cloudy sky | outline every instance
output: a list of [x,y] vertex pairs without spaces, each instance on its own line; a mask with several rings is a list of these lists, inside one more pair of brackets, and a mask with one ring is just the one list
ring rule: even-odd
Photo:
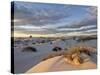
[[70,36],[87,35],[95,35],[97,32],[97,7],[93,6],[88,6],[72,5],[57,4],[53,4],[37,3],[21,2],[17,2],[19,1],[15,2],[14,1],[14,7],[12,3],[12,10],[14,8],[14,20],[12,20],[14,23],[14,36],[17,37],[22,37],[31,35],[35,37],[36,36],[53,36],[51,37],[60,36]]

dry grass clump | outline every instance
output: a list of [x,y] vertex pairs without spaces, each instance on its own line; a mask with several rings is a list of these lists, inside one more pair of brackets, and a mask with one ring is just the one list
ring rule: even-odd
[[91,53],[95,52],[94,51],[93,52],[94,48],[86,46],[76,46],[71,48],[70,48],[67,53],[67,54],[64,55],[64,60],[67,62],[71,64],[78,65],[82,64],[84,60],[83,58],[82,60],[81,53],[83,53],[87,55],[91,56]]
[[80,57],[80,48],[78,47],[74,47],[70,49],[67,53],[67,54],[64,55],[64,60],[68,63],[78,65],[80,65],[83,61]]
[[23,48],[22,52],[37,52],[37,49],[33,47],[29,46],[27,46]]
[[79,65],[83,63],[83,60],[78,53],[75,53],[71,55],[64,55],[64,60],[68,63],[76,65]]

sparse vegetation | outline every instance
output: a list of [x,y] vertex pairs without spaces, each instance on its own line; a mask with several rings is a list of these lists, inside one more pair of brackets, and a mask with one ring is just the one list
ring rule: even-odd
[[64,55],[64,57],[65,61],[66,61],[71,64],[79,65],[83,63],[83,59],[82,59],[80,54],[83,53],[84,53],[90,56],[91,54],[91,50],[88,49],[92,49],[92,47],[88,47],[90,48],[82,46],[77,46],[75,47],[70,48],[70,50],[68,50],[67,54]]

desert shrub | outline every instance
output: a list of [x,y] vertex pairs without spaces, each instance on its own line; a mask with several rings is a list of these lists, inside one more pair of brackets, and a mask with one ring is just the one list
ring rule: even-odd
[[61,47],[57,47],[57,46],[53,48],[52,51],[61,51],[63,49]]
[[71,47],[67,52],[67,54],[64,54],[65,61],[67,61],[69,63],[73,64],[78,65],[82,63],[83,63],[84,59],[82,59],[81,54],[82,53],[83,53],[90,56],[92,52],[93,54],[94,52],[92,47],[84,46],[74,46],[76,47]]
[[67,63],[75,65],[79,65],[83,63],[83,59],[81,58],[79,53],[75,52],[77,53],[70,54],[72,55],[68,54],[64,55],[64,59]]
[[27,46],[23,48],[22,52],[37,52],[37,49],[33,47],[29,46]]

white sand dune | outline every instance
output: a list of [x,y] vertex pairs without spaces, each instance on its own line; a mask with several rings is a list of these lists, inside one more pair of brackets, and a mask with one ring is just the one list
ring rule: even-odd
[[[60,59],[60,57],[51,58],[50,61],[48,58],[48,61],[47,60],[42,62],[40,61],[49,55],[53,54],[52,53],[52,49],[56,46],[60,47],[64,49],[67,48],[67,49],[76,44],[80,44],[80,43],[84,44],[88,46],[92,46],[95,47],[97,46],[96,42],[97,44],[96,40],[92,40],[84,42],[85,43],[81,42],[78,42],[74,40],[70,39],[65,41],[66,42],[62,41],[59,41],[59,40],[55,42],[51,43],[53,44],[48,43],[42,44],[32,44],[32,42],[37,41],[35,38],[32,39],[33,41],[28,40],[27,38],[25,39],[29,41],[28,42],[28,43],[24,41],[21,39],[19,39],[20,42],[19,43],[15,42],[14,53],[14,61],[15,73],[25,73],[26,71],[29,72],[34,72],[36,71],[35,69],[35,71],[34,71],[30,69],[34,69],[37,66],[42,63],[44,64],[46,62],[48,63],[46,63],[45,66],[43,65],[41,69],[43,70],[40,71],[40,67],[37,71],[37,72],[53,71],[60,71],[60,69],[61,68],[62,71],[63,70],[68,70],[66,69],[67,66],[68,68],[69,64],[68,66],[63,60],[63,58]],[[37,52],[22,52],[24,46],[28,46],[27,45],[35,47],[37,50]],[[61,63],[61,65],[65,67],[62,67],[59,65],[57,65],[58,66],[56,67],[60,67],[58,70],[55,66],[56,66],[56,65],[53,65],[54,64],[59,64],[60,64],[61,61],[62,62],[64,63]],[[96,59],[95,55],[92,55],[94,56],[92,57]],[[59,58],[59,63],[58,62],[57,63],[55,62],[58,61],[58,60]],[[72,67],[71,69],[67,69],[70,70],[72,70]],[[54,66],[53,68],[50,67]],[[48,66],[49,65],[50,65],[52,66]],[[46,65],[47,64],[48,65],[46,66]],[[66,67],[64,66],[66,65]],[[94,59],[93,60],[94,62]],[[49,69],[46,69],[47,68]]]
[[57,56],[53,58],[51,58],[41,62],[27,71],[26,73],[30,73],[39,72],[46,72],[59,71],[63,71],[74,70],[78,70],[91,69],[95,69],[96,68],[96,64],[94,62],[90,61],[84,62],[83,64],[79,65],[78,66],[69,64],[66,62],[65,62],[63,57],[61,56]]
[[56,61],[58,61],[63,57],[57,56],[59,57],[55,57],[42,62],[37,65],[29,70],[28,72],[27,70],[27,74],[29,72],[43,72],[47,71],[52,67],[50,66],[54,66],[52,65],[58,62]]

